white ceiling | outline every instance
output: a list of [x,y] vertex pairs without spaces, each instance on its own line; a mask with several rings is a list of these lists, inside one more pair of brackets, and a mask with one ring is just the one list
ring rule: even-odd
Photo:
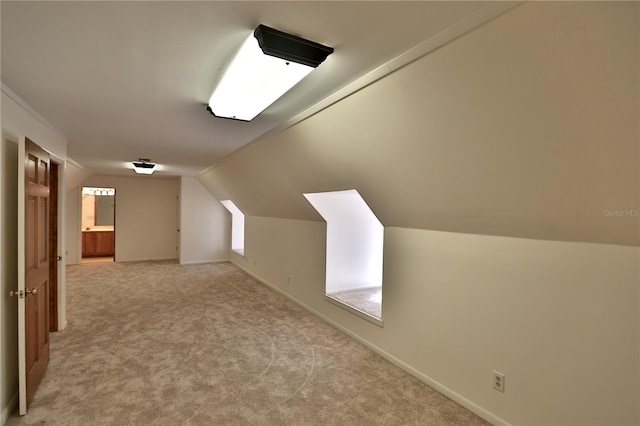
[[[68,156],[92,172],[104,174],[131,174],[124,164],[142,156],[160,164],[158,175],[196,175],[236,150],[376,68],[483,7],[488,2],[399,2],[395,1],[317,2],[212,2],[160,1],[126,2],[22,2],[1,1],[1,81],[69,138]],[[260,23],[334,47],[336,51],[307,78],[250,123],[215,118],[206,111],[205,106],[220,72],[247,35]]]

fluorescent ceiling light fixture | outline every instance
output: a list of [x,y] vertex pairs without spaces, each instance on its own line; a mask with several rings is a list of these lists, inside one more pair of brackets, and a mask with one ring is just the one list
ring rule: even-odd
[[149,159],[144,159],[142,158],[137,161],[132,162],[133,166],[133,170],[138,174],[152,175],[155,170],[157,164],[151,162]]
[[207,109],[215,116],[245,121],[250,121],[274,102],[306,76],[332,53],[334,49],[326,46],[261,25],[259,25],[250,37],[249,36],[231,62],[209,100]]

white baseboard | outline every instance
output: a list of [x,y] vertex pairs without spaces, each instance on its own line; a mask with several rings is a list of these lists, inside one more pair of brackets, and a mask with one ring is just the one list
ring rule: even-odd
[[227,263],[231,260],[227,259],[215,259],[213,260],[204,260],[198,261],[200,260],[190,261],[180,261],[179,264],[182,265],[204,264],[215,263]]
[[1,416],[0,421],[0,425],[4,425],[15,408],[17,404],[18,397],[18,393],[16,392],[11,399],[9,403],[6,407],[3,407]]
[[113,261],[116,263],[126,263],[145,262],[149,262],[170,261],[174,261],[179,262],[179,259],[175,257],[170,257],[172,258],[146,258],[134,259],[136,258],[122,260],[122,259],[117,258]]
[[233,264],[261,283],[284,296],[298,305],[369,348],[390,362],[403,370],[449,398],[455,402],[471,411],[494,425],[510,426],[509,423],[450,389],[394,356],[348,329],[333,320],[290,295],[280,288],[274,285],[240,265],[231,260]]

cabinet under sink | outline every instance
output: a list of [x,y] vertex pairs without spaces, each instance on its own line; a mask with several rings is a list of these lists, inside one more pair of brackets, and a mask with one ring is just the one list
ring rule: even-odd
[[82,257],[113,256],[115,251],[115,244],[114,231],[94,230],[86,230],[82,232]]

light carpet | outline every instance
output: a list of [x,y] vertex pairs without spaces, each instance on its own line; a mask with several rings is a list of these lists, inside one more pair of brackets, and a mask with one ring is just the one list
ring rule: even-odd
[[67,268],[68,324],[66,330],[51,335],[51,362],[27,416],[9,418],[7,425],[245,425],[450,425],[487,424],[483,420],[383,359],[362,345],[253,279],[230,263],[181,266],[174,262],[84,264]]

